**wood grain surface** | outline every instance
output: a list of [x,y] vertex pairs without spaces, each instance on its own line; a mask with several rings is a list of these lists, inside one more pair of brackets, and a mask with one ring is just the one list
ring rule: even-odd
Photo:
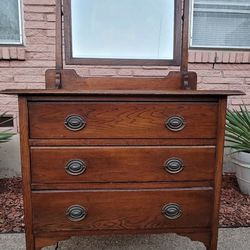
[[[55,102],[33,103],[29,103],[30,131],[30,138],[114,138],[216,138],[216,133],[217,111],[218,107],[216,103],[152,103],[148,102],[142,103],[121,103],[101,102],[91,103],[77,102],[73,103],[61,102]],[[72,114],[82,116],[86,122],[86,127],[79,131],[71,131],[65,127],[65,119]],[[177,115],[183,117],[185,121],[185,128],[178,132],[173,132],[166,128],[165,123],[168,118]]]
[[[215,157],[215,147],[130,147],[118,146],[116,147],[31,147],[31,154],[32,178],[32,183],[59,183],[72,182],[76,184],[83,182],[131,182],[186,181],[197,181],[212,180],[214,175]],[[85,163],[87,167],[85,172],[77,176],[72,176],[65,171],[66,164],[72,160],[80,160]],[[175,174],[167,172],[164,167],[165,162],[173,158],[179,158],[183,163],[183,170]]]
[[[72,192],[68,191],[56,192],[33,192],[32,196],[33,212],[33,227],[35,232],[40,231],[88,230],[101,230],[110,229],[114,230],[125,229],[143,229],[166,228],[205,227],[209,227],[211,222],[212,194],[212,190],[207,187],[202,189],[170,189],[136,190],[113,190],[91,191],[78,191]],[[88,213],[85,219],[81,221],[75,222],[70,221],[66,216],[66,212],[69,207],[77,204],[87,209]],[[176,220],[166,218],[162,213],[163,206],[169,203],[177,203],[181,206],[182,215]]]

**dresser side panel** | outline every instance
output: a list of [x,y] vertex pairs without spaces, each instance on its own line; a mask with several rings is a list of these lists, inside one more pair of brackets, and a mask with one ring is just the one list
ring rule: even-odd
[[21,158],[22,171],[23,187],[24,210],[25,229],[26,235],[26,249],[34,249],[34,241],[32,223],[32,214],[31,191],[31,180],[30,163],[29,140],[29,123],[28,110],[27,99],[20,95],[18,100],[19,106],[19,116],[20,136]]
[[227,98],[225,97],[221,97],[219,101],[218,114],[217,135],[217,140],[216,161],[215,171],[214,182],[214,196],[213,201],[214,201],[212,213],[211,236],[211,242],[210,249],[212,250],[216,250],[217,248],[218,234],[219,218],[220,200],[221,194],[222,176],[223,164],[224,148],[225,124],[226,118]]

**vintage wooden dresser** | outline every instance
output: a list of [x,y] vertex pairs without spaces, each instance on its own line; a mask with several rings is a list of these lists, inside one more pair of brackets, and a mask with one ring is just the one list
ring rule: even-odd
[[[4,94],[19,94],[19,100],[22,167],[23,173],[25,216],[27,249],[40,249],[72,236],[127,233],[166,233],[170,232],[188,236],[192,239],[201,241],[211,250],[215,250],[217,246],[218,220],[224,141],[224,131],[227,96],[242,94],[237,91],[196,91],[197,79],[196,73],[187,71],[187,18],[185,18],[182,27],[183,40],[182,45],[181,70],[172,72],[166,77],[158,78],[86,78],[78,76],[73,69],[63,69],[62,59],[61,4],[57,6],[57,66],[55,70],[48,70],[46,74],[46,90],[8,90]],[[188,0],[184,6],[184,14],[188,17]],[[176,2],[180,9],[181,0]]]
[[234,92],[184,90],[174,91],[71,91],[55,90],[33,91],[19,91],[20,124],[27,242],[27,249],[37,249],[74,235],[129,233],[153,233],[174,232],[203,242],[210,249],[216,249],[224,138],[224,129],[227,94],[238,94]]

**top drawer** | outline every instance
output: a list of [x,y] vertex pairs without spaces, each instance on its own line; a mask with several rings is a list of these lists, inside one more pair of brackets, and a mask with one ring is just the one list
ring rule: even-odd
[[86,138],[147,138],[216,138],[217,103],[187,103],[161,102],[157,103],[149,102],[116,102],[118,103],[110,102],[30,102],[29,107],[30,138],[69,138],[73,139]]

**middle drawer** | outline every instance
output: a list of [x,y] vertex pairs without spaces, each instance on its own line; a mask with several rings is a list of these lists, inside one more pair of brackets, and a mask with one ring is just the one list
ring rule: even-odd
[[215,164],[215,147],[170,147],[165,146],[145,147],[128,146],[130,147],[31,147],[32,182],[35,183],[92,182],[141,182],[164,181],[180,181],[211,180],[213,179]]

